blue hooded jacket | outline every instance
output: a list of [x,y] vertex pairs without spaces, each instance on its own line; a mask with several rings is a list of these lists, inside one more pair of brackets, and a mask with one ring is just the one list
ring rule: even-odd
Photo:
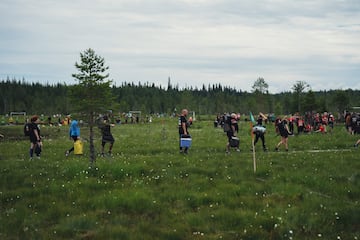
[[70,127],[69,132],[70,137],[74,136],[78,136],[76,137],[80,136],[80,129],[78,125],[78,122],[76,120],[72,120],[71,123]]

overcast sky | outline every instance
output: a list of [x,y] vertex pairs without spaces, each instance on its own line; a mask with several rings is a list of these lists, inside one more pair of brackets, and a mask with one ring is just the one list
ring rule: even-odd
[[25,79],[30,82],[51,83],[76,83],[71,74],[76,72],[74,65],[80,58],[79,54],[88,48],[94,49],[97,54],[105,58],[106,64],[110,67],[109,76],[119,86],[121,82],[150,83],[166,86],[169,76],[173,85],[198,87],[217,83],[250,92],[256,78],[263,77],[268,84],[271,93],[288,91],[296,81],[307,81],[313,90],[346,89],[360,89],[360,0],[166,0],[0,0],[0,79],[12,78]]

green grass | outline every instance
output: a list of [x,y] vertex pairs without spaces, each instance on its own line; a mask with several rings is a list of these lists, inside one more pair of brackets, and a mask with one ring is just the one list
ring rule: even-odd
[[[95,167],[89,168],[87,141],[85,141],[85,155],[65,157],[64,153],[72,144],[67,135],[68,127],[42,127],[42,132],[45,136],[42,158],[29,161],[28,153],[29,143],[22,135],[22,126],[1,126],[0,130],[6,137],[0,144],[0,170],[1,188],[0,239],[360,239],[360,173],[359,150],[352,147],[357,138],[347,134],[342,126],[337,126],[333,133],[324,135],[316,134],[289,137],[289,152],[272,150],[280,139],[274,133],[273,126],[269,125],[266,139],[269,152],[262,152],[261,145],[257,144],[257,173],[253,171],[251,140],[248,123],[240,122],[241,153],[233,152],[229,155],[224,154],[227,139],[222,130],[213,128],[211,121],[196,122],[190,131],[193,137],[193,145],[188,155],[179,155],[178,150],[178,139],[176,118],[149,124],[115,126],[112,130],[116,140],[112,157],[98,158]],[[95,143],[98,154],[100,150],[100,134],[96,130]],[[86,138],[88,129],[82,128],[82,137]]]

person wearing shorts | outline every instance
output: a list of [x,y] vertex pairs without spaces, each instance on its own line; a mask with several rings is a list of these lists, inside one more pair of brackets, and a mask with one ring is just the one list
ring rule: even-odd
[[281,144],[282,146],[282,143],[285,147],[285,150],[288,151],[288,137],[290,133],[288,127],[286,119],[281,120],[283,121],[278,121],[277,126],[277,128],[281,137],[281,140],[277,145],[275,149],[275,151],[278,151]]
[[104,151],[106,143],[109,143],[109,148],[108,152],[110,156],[112,153],[113,143],[114,145],[115,140],[112,134],[111,133],[111,127],[108,116],[104,116],[103,119],[103,123],[101,127],[102,137],[102,146],[101,155],[104,156]]
[[35,115],[30,119],[29,132],[30,148],[29,152],[30,156],[30,161],[31,159],[32,161],[34,152],[38,158],[40,158],[42,143],[40,133],[40,129],[38,125],[39,121],[39,117],[36,115]]

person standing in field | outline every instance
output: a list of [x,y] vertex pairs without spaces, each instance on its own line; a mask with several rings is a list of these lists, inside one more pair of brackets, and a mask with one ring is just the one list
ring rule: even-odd
[[261,119],[259,118],[256,125],[254,126],[252,130],[255,135],[254,148],[259,139],[261,139],[262,143],[263,151],[266,152],[267,150],[265,143],[265,134],[266,130],[265,126],[262,125],[262,117]]
[[[238,125],[238,121],[237,117],[235,113],[232,113],[229,117],[228,115],[225,121],[224,130],[224,132],[225,130],[228,138],[228,141],[226,145],[226,153],[229,154],[230,152],[232,138],[237,136],[238,130],[239,129]],[[236,148],[236,151],[240,152],[239,146],[237,143],[237,146],[233,146]],[[226,125],[226,129],[225,127]]]
[[292,114],[289,118],[289,130],[290,134],[293,134],[294,132],[294,117]]
[[329,115],[328,122],[329,129],[331,132],[334,128],[334,125],[335,119],[333,114],[331,112]]
[[29,152],[30,156],[30,161],[31,159],[32,161],[34,152],[39,159],[40,157],[42,145],[41,137],[40,133],[40,129],[38,125],[39,121],[40,121],[38,116],[36,115],[35,115],[31,117],[30,122],[27,126],[28,128],[28,134],[30,142],[30,148]]
[[278,121],[277,126],[277,128],[281,137],[281,140],[277,145],[275,149],[275,151],[278,151],[281,144],[283,144],[285,146],[285,150],[288,151],[288,137],[290,133],[288,127],[286,119],[285,118],[281,121]]
[[109,143],[109,148],[108,152],[110,156],[112,153],[113,143],[114,145],[115,140],[111,132],[111,125],[108,116],[104,116],[103,118],[103,122],[100,128],[101,129],[102,137],[102,145],[101,156],[105,156],[104,151],[106,143]]
[[[188,129],[188,125],[187,120],[186,118],[188,114],[188,110],[187,109],[183,109],[179,117],[178,122],[179,138],[180,138],[184,135],[189,135]],[[179,150],[180,148],[180,153],[184,153],[187,154],[188,152],[188,147],[185,147],[183,150],[183,146],[182,148],[180,144]]]
[[[77,120],[72,120],[70,125],[69,132],[70,139],[73,139],[74,143],[80,138],[80,129]],[[66,158],[73,150],[74,152],[74,144],[71,148],[65,152]]]
[[276,118],[274,124],[275,128],[275,132],[277,136],[280,135],[278,127],[278,125],[281,121],[281,119],[280,118]]
[[350,119],[350,130],[349,130],[351,135],[355,134],[354,133],[355,128],[356,124],[356,117],[355,113],[352,113]]
[[297,133],[298,135],[304,132],[304,126],[305,124],[302,116],[301,115],[297,121]]
[[352,131],[351,126],[351,113],[347,111],[345,115],[345,126],[347,131],[351,134]]

